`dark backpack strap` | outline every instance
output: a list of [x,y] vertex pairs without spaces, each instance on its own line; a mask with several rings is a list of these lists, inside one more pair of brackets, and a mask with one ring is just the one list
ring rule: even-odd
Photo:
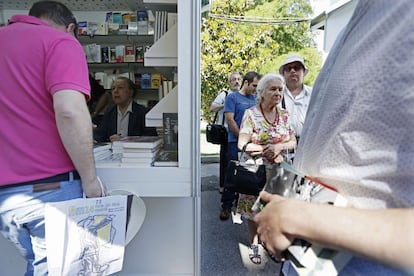
[[285,100],[284,96],[282,99],[282,103],[280,104],[282,104],[282,108],[285,109],[286,109]]

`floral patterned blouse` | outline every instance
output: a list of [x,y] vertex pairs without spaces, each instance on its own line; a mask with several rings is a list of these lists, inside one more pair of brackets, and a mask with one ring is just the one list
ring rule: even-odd
[[[264,117],[257,105],[246,110],[243,117],[239,133],[242,133],[251,135],[251,142],[255,144],[265,145],[266,144],[274,144],[288,142],[295,133],[293,128],[290,122],[290,116],[287,110],[277,107],[277,114],[275,124],[269,124]],[[264,161],[266,163],[270,163],[265,160]]]

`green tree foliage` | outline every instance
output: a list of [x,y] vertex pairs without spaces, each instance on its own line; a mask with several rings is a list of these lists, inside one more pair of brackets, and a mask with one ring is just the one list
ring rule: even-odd
[[[264,74],[268,72],[277,72],[287,54],[295,52],[301,54],[310,70],[309,74],[305,78],[305,82],[311,86],[320,69],[321,63],[321,58],[317,51],[312,34],[309,30],[309,21],[280,24],[263,23],[263,19],[273,19],[272,21],[283,19],[310,19],[312,12],[309,0],[222,0],[213,2],[211,11],[212,16],[203,19],[201,37],[202,43],[201,54],[202,58],[201,65],[201,90],[202,110],[204,119],[210,120],[209,106],[221,89],[228,89],[228,75],[232,72],[246,73],[251,70]],[[233,22],[234,18],[239,19],[241,15],[251,20],[261,21],[261,23]],[[217,14],[224,18],[212,17]]]

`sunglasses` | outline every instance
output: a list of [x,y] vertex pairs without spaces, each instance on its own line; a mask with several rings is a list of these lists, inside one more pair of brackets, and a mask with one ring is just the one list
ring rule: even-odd
[[302,69],[304,69],[303,66],[296,64],[297,65],[284,66],[284,71],[288,71],[288,72],[292,70],[293,68],[296,71],[298,71]]

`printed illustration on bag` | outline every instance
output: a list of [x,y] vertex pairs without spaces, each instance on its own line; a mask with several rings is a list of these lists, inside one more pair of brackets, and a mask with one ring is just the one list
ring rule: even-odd
[[98,273],[101,275],[105,274],[106,270],[109,268],[109,264],[101,264],[99,254],[101,247],[105,247],[110,248],[114,240],[116,229],[112,224],[114,215],[108,215],[106,216],[90,216],[78,222],[78,226],[86,230],[81,232],[81,253],[80,257],[82,265],[82,269],[79,273],[79,275],[89,275],[89,273]]
[[47,203],[45,209],[45,225],[47,248],[48,269],[50,276],[71,275],[85,276],[100,275],[109,275],[122,270],[125,245],[127,214],[127,195],[114,195],[100,198],[82,198],[59,202]]

